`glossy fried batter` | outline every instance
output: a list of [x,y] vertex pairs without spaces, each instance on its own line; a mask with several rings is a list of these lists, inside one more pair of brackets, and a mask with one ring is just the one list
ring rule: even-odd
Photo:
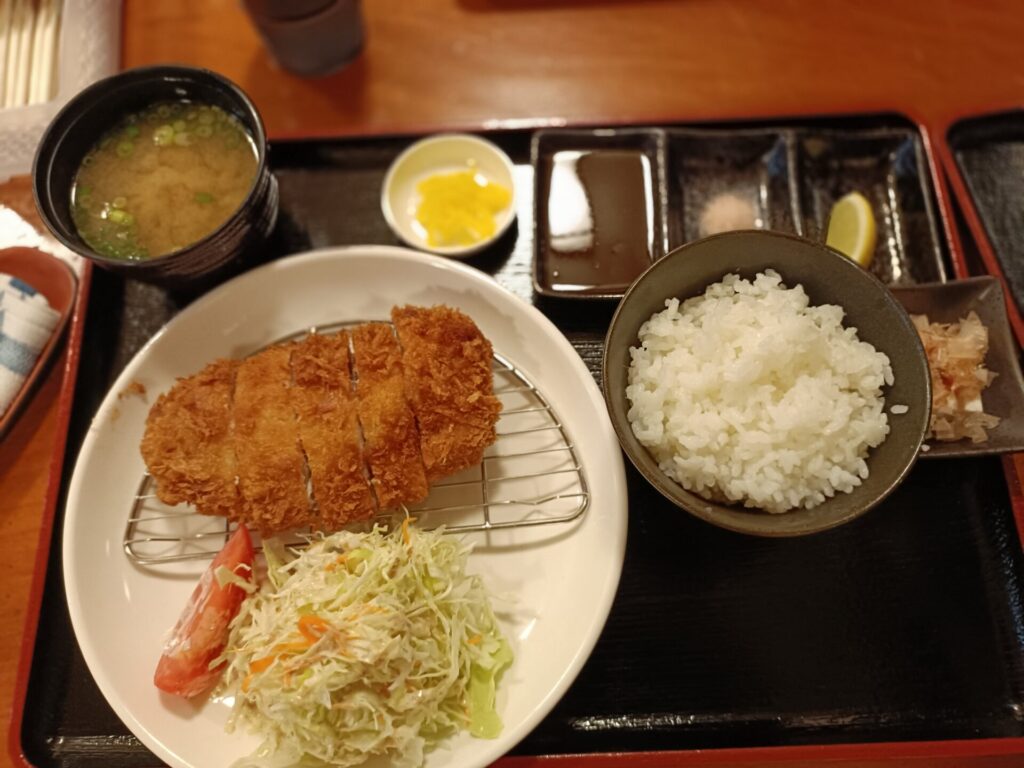
[[289,394],[298,425],[302,447],[309,466],[314,500],[318,509],[317,527],[326,531],[333,531],[352,521],[369,518],[375,511],[374,502],[364,467],[357,415],[357,407],[349,370],[348,333],[343,332],[333,335],[312,335],[291,348],[292,385]]
[[415,414],[420,434],[420,445],[428,481],[433,481],[479,463],[486,448],[496,440],[496,426],[502,403],[493,395],[492,346],[469,317],[458,310],[445,306],[427,308],[406,306],[392,308],[392,319],[402,346],[405,394]]
[[405,399],[400,348],[391,328],[382,322],[357,326],[352,331],[355,370],[357,378],[358,415],[364,438],[364,452],[372,477],[371,481],[380,509],[389,509],[401,504],[411,504],[426,498],[429,489],[419,449],[419,439],[414,416]]
[[149,412],[140,450],[150,473],[157,483],[157,494],[161,501],[171,505],[184,502],[194,505],[200,513],[237,518],[240,511],[240,501],[236,484],[236,459],[231,430],[231,404],[237,361],[220,359],[215,361],[196,374],[179,379],[169,391],[160,396]]
[[311,519],[305,481],[303,455],[300,448],[298,427],[288,396],[290,346],[277,345],[271,347],[241,362],[238,367],[234,394],[234,433],[243,519],[265,535],[308,524]]

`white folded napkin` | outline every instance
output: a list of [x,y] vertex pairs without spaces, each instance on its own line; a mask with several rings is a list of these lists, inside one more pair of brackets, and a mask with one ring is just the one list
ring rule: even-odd
[[0,415],[4,414],[16,396],[58,323],[60,315],[34,287],[15,277],[0,272]]

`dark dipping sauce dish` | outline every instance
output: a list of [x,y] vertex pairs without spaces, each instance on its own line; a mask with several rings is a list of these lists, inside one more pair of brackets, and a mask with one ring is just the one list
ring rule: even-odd
[[534,288],[540,295],[584,298],[619,297],[652,263],[665,254],[663,216],[657,138],[649,133],[626,131],[576,132],[567,131],[539,132],[534,139],[533,160],[536,171],[536,251],[534,263]]
[[[276,223],[278,208],[278,188],[268,166],[266,133],[258,111],[245,93],[229,80],[209,70],[178,66],[156,66],[129,70],[97,82],[77,94],[53,119],[38,146],[32,173],[35,198],[41,217],[54,236],[65,246],[105,268],[134,279],[159,284],[171,289],[191,289],[206,287],[242,268],[246,255],[255,251],[267,240]],[[76,225],[72,194],[82,163],[101,139],[131,116],[160,103],[213,106],[237,121],[250,139],[256,156],[256,170],[252,183],[239,206],[208,234],[167,254],[143,258],[120,258],[99,252],[85,241]]]

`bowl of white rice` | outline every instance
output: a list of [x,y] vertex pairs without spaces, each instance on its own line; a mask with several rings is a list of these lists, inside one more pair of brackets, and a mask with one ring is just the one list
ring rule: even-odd
[[612,420],[625,453],[649,482],[678,506],[707,521],[735,531],[766,536],[793,536],[823,531],[854,519],[881,503],[906,476],[917,457],[929,422],[931,398],[928,364],[921,341],[907,313],[883,284],[850,260],[820,244],[779,233],[748,231],[726,233],[685,245],[652,265],[629,289],[615,313],[605,342],[604,390]]

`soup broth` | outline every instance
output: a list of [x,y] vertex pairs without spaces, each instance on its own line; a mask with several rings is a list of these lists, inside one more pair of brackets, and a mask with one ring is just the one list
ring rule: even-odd
[[105,134],[83,159],[72,190],[72,213],[78,233],[96,252],[112,258],[143,259],[164,255],[192,244],[214,231],[238,209],[252,186],[257,170],[257,154],[252,140],[237,119],[216,106],[193,103],[162,102],[130,115]]

